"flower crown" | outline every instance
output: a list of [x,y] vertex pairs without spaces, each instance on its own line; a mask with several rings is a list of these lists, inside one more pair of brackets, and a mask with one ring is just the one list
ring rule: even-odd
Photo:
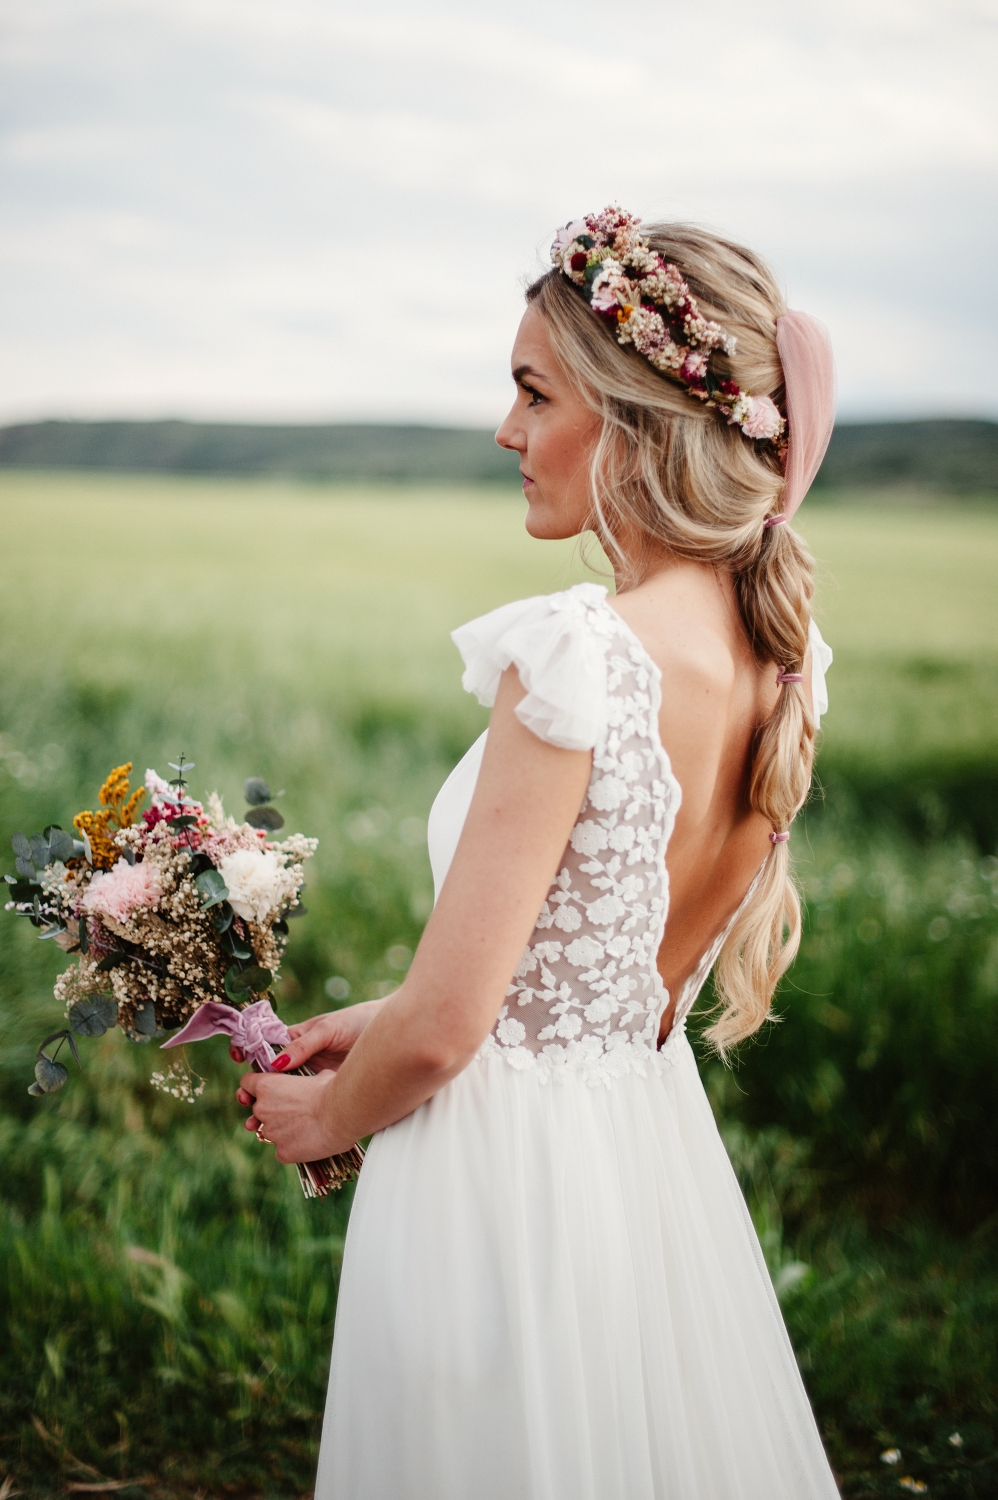
[[719,379],[710,368],[711,355],[717,348],[732,357],[736,341],[720,325],[703,317],[689,288],[677,267],[652,250],[648,240],[637,231],[640,220],[611,205],[598,214],[591,214],[560,229],[551,248],[551,261],[579,290],[596,313],[614,325],[619,345],[632,345],[658,372],[681,383],[695,398],[720,411],[751,440],[773,443],[781,454],[786,445],[786,421],[769,395],[752,396],[730,379]]

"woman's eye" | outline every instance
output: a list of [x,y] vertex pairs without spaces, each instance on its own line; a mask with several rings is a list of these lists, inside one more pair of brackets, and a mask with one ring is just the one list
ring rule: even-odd
[[530,395],[531,399],[528,405],[532,406],[536,406],[544,402],[546,398],[538,391],[534,388],[529,386],[524,386],[525,391]]

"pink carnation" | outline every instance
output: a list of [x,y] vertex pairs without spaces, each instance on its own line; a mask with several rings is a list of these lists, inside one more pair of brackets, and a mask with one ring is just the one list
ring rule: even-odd
[[116,921],[125,923],[137,908],[156,906],[163,893],[159,881],[159,872],[156,866],[149,863],[130,864],[122,857],[109,873],[95,872],[82,899],[82,906],[89,911],[104,914]]
[[747,437],[758,440],[769,440],[778,436],[782,428],[783,420],[777,407],[768,395],[751,397],[748,416],[741,424],[741,430]]

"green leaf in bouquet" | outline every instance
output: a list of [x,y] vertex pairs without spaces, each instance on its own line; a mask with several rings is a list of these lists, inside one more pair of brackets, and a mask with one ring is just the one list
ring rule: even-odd
[[62,1087],[68,1079],[68,1069],[62,1064],[43,1054],[36,1061],[34,1070],[37,1087],[41,1093],[47,1093],[55,1091]]
[[233,957],[240,960],[248,960],[252,958],[252,950],[250,946],[238,937],[235,931],[231,926],[221,934],[221,944],[224,950]]
[[81,953],[85,955],[89,954],[89,945],[88,920],[85,913],[81,913],[78,919],[78,941]]
[[150,1037],[156,1034],[158,1027],[154,1007],[151,1001],[147,1001],[143,1005],[136,1007],[134,1018],[134,1030],[144,1037]]
[[49,847],[48,842],[42,834],[32,834],[30,842],[31,859],[36,868],[43,869],[49,861]]
[[29,880],[34,880],[36,871],[34,866],[30,857],[24,858],[18,857],[15,863],[15,869],[17,874],[22,877]]
[[50,848],[52,860],[64,863],[73,858],[77,851],[77,845],[78,841],[68,834],[61,830],[54,830],[50,838]]
[[95,995],[76,1002],[70,1009],[68,1017],[71,1030],[78,1035],[89,1037],[99,1037],[116,1024],[117,1018],[117,1003],[108,995]]
[[[268,969],[255,965],[244,969],[231,979],[231,988],[238,994],[251,990],[257,993],[263,993],[268,989],[272,981],[272,972]],[[229,979],[227,974],[227,984]]]
[[234,918],[234,912],[228,902],[222,902],[215,907],[212,912],[212,921],[217,931],[221,934],[225,933],[232,925]]
[[195,825],[197,821],[197,817],[193,815],[181,815],[171,820],[171,828],[187,829]]
[[115,968],[128,961],[129,955],[122,950],[114,950],[103,958],[96,966],[96,972],[107,972]]
[[17,831],[11,837],[10,842],[13,850],[18,859],[30,859],[30,844],[23,832]]
[[268,783],[261,777],[250,777],[244,783],[244,797],[246,802],[253,806],[260,806],[270,801],[273,795]]
[[46,930],[40,933],[40,940],[50,939],[63,934],[68,931],[67,925],[60,920],[56,920]]
[[229,894],[223,877],[217,869],[211,868],[197,875],[194,882],[202,898],[202,908],[206,910],[226,900]]
[[290,920],[295,919],[307,914],[307,910],[299,899],[298,904],[283,913],[283,921],[286,922]]
[[275,831],[284,826],[284,818],[277,809],[270,806],[255,806],[247,813],[245,821],[255,828]]

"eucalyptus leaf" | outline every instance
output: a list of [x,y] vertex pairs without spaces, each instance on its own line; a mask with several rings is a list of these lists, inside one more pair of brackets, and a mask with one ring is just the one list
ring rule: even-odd
[[63,1086],[68,1078],[68,1070],[64,1065],[42,1053],[36,1059],[34,1070],[35,1079],[40,1091],[44,1093],[49,1093],[57,1090]]
[[18,875],[33,881],[35,874],[35,868],[30,858],[18,857],[15,862],[15,869]]
[[66,1036],[70,1049],[78,1067],[82,1068],[81,1061],[75,1036],[69,1031]]
[[27,1092],[34,1097],[41,1097],[45,1094],[46,1090],[41,1087],[38,1082],[34,1082],[28,1087]]
[[237,977],[232,980],[232,987],[237,993],[250,990],[261,994],[268,989],[272,980],[272,972],[265,968],[254,965],[243,970]]
[[135,1009],[134,1028],[143,1037],[152,1037],[158,1029],[153,1003],[148,1001]]
[[71,1030],[78,1035],[89,1037],[99,1037],[116,1024],[117,1018],[117,1004],[110,996],[98,995],[81,999],[69,1009],[68,1019]]
[[196,876],[194,883],[202,898],[202,909],[208,909],[228,899],[229,892],[221,873],[215,868],[211,868]]
[[171,820],[171,828],[177,828],[184,829],[189,828],[195,825],[197,821],[197,817],[193,815],[181,815]]
[[276,808],[269,806],[257,806],[250,809],[246,816],[246,822],[255,828],[275,831],[284,826],[285,819]]
[[119,966],[124,963],[128,962],[128,954],[120,950],[115,950],[104,957],[96,966],[96,972],[107,972]]
[[36,867],[43,868],[49,861],[49,844],[42,834],[33,834],[30,841],[31,858]]
[[50,939],[68,932],[66,925],[59,920],[39,934],[41,940]]
[[221,936],[221,944],[224,950],[236,959],[245,960],[252,958],[252,950],[250,946],[238,937],[231,925]]
[[290,920],[295,919],[307,914],[307,910],[299,899],[298,904],[292,908],[288,909],[283,915],[283,921],[286,922]]
[[22,832],[15,832],[11,837],[10,842],[15,855],[19,858],[30,858],[30,845],[28,840]]
[[212,914],[212,921],[217,932],[223,934],[231,927],[234,919],[234,912],[228,902],[221,902],[214,910]]
[[49,843],[49,862],[60,862],[65,863],[74,856],[76,840],[59,828],[54,828],[47,831]]
[[260,806],[270,801],[272,797],[272,793],[268,783],[263,778],[251,777],[244,782],[244,797],[246,802],[253,806]]

